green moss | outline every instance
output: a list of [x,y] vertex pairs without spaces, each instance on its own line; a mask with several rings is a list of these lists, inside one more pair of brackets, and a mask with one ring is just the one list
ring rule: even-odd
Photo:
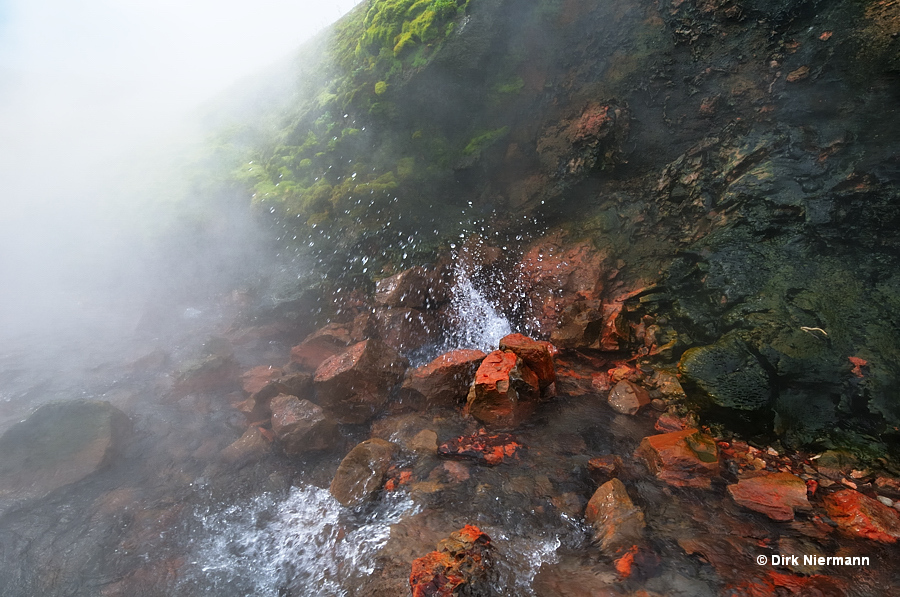
[[375,83],[374,91],[376,95],[380,95],[384,93],[387,89],[387,83],[384,81],[379,81]]
[[506,135],[509,130],[508,125],[500,128],[485,132],[472,138],[463,150],[463,155],[468,156],[478,155],[485,149]]

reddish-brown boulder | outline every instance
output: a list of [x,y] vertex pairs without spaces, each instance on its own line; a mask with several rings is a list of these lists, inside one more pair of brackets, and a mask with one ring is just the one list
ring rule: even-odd
[[500,350],[513,352],[538,376],[539,386],[542,390],[556,381],[554,362],[549,343],[537,341],[521,334],[509,334],[500,340],[499,346]]
[[378,337],[386,344],[397,351],[411,351],[422,347],[431,340],[437,329],[436,320],[432,314],[415,309],[397,307],[399,308],[378,308],[375,313],[375,323]]
[[339,436],[336,422],[325,414],[320,407],[307,400],[285,394],[281,394],[272,399],[270,405],[272,430],[285,453],[294,457],[310,452],[326,450],[333,447]]
[[295,363],[304,369],[314,370],[327,359],[344,351],[353,341],[351,326],[347,324],[331,323],[313,333],[291,349],[291,362]]
[[282,376],[283,372],[281,368],[266,365],[262,365],[253,368],[247,371],[240,376],[241,384],[244,391],[248,396],[258,392],[272,381]]
[[452,533],[449,538],[443,540],[437,545],[437,550],[413,561],[409,582],[412,597],[452,597],[460,595],[487,595],[492,594],[490,587],[490,568],[492,564],[490,537],[473,525],[467,525],[462,529]]
[[330,357],[319,366],[314,376],[314,386],[318,403],[342,423],[363,423],[374,417],[386,404],[390,389],[401,379],[408,364],[407,360],[391,348],[376,340],[370,339],[355,344],[341,354]]
[[686,430],[645,437],[635,452],[635,457],[645,462],[650,472],[671,485],[710,488],[712,477],[718,474],[718,449],[714,440],[696,429],[686,429]]
[[250,426],[240,438],[225,448],[221,452],[221,456],[224,460],[233,465],[239,465],[260,458],[271,450],[271,443],[259,427],[255,426]]
[[641,541],[645,525],[644,515],[641,509],[635,506],[629,496],[623,483],[618,478],[613,478],[598,488],[588,503],[585,512],[585,521],[594,527],[594,542],[598,544],[601,550],[608,555],[614,555],[617,550],[629,547]]
[[374,300],[376,304],[383,307],[420,309],[426,306],[426,302],[428,295],[428,276],[423,267],[413,267],[392,276],[378,280],[376,284]]
[[480,464],[492,466],[502,463],[505,458],[514,457],[522,447],[512,435],[506,433],[488,434],[482,429],[478,433],[459,437],[442,444],[438,449],[438,456],[458,460],[470,460]]
[[385,474],[389,468],[391,459],[396,451],[396,445],[381,439],[374,438],[365,441],[354,447],[341,462],[330,486],[330,492],[344,507],[355,507],[367,501],[378,489],[382,487]]
[[240,371],[238,363],[231,354],[213,354],[202,360],[190,364],[184,369],[177,373],[172,391],[173,396],[178,398],[193,394],[220,392],[228,391],[236,386],[236,379]]
[[737,504],[766,515],[776,521],[788,521],[793,520],[795,510],[810,510],[810,505],[807,499],[807,486],[804,480],[790,473],[783,472],[743,477],[736,484],[728,485],[728,491]]
[[475,380],[468,393],[467,402],[468,412],[474,417],[487,425],[497,427],[514,427],[523,421],[533,410],[540,395],[538,378],[513,352],[494,351],[483,360],[476,373]]
[[900,536],[900,518],[896,510],[885,505],[878,501],[851,489],[844,489],[825,496],[823,500],[828,515],[845,533],[855,536],[887,543],[895,543]]
[[459,349],[442,354],[427,364],[407,371],[406,376],[400,390],[400,399],[404,404],[419,408],[440,407],[454,407],[464,401],[476,371],[486,356],[481,350]]
[[635,415],[644,406],[650,403],[651,399],[647,390],[638,385],[626,380],[621,380],[613,387],[608,396],[608,404],[617,412],[628,415]]

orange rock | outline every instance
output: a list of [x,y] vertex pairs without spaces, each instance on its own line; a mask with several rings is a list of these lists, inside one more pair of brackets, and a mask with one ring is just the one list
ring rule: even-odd
[[474,595],[489,594],[490,568],[492,563],[490,538],[476,527],[467,524],[463,529],[455,532],[438,544],[438,549],[413,561],[409,580],[412,597],[452,597],[459,594]]
[[764,474],[742,478],[737,483],[728,486],[728,491],[736,503],[747,508],[764,514],[776,521],[788,521],[793,520],[795,510],[807,510],[811,508],[807,498],[807,485],[803,480],[790,473],[782,473]]
[[537,376],[541,390],[556,381],[555,369],[552,355],[546,343],[537,341],[521,334],[510,334],[501,339],[499,345],[500,350],[514,352]]
[[483,360],[476,373],[475,381],[470,389],[467,400],[468,413],[487,425],[498,427],[514,427],[523,421],[533,411],[539,396],[539,382],[537,376],[512,352],[494,351]]
[[695,429],[686,430],[645,437],[635,452],[635,457],[644,461],[651,473],[671,485],[710,488],[712,477],[718,474],[718,449],[713,439]]
[[837,523],[839,528],[848,534],[887,543],[895,543],[900,536],[900,515],[893,509],[852,489],[844,489],[825,496],[823,500],[827,513],[832,520]]
[[641,509],[635,506],[628,495],[624,485],[619,479],[614,478],[599,487],[589,501],[585,510],[585,521],[594,527],[594,541],[599,544],[601,550],[611,556],[617,550],[640,541],[645,527],[644,515]]
[[638,546],[634,545],[622,556],[615,560],[614,565],[621,578],[628,578],[631,576],[634,563],[635,554],[638,552]]

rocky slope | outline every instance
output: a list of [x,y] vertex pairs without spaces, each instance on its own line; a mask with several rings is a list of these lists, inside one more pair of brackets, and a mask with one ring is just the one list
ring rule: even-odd
[[[897,399],[897,240],[900,128],[897,116],[899,8],[893,3],[727,1],[619,2],[486,0],[418,2],[380,0],[363,3],[335,27],[322,49],[304,55],[295,101],[278,113],[278,131],[263,136],[237,176],[292,250],[313,254],[325,282],[322,293],[353,288],[364,297],[379,279],[409,267],[461,261],[462,240],[478,254],[471,278],[521,330],[544,339],[594,309],[612,309],[629,292],[646,289],[627,303],[630,323],[651,326],[663,349],[653,362],[679,366],[688,391],[687,403],[709,423],[720,423],[747,436],[776,437],[789,447],[849,447],[873,457],[897,450],[900,405]],[[541,266],[544,250],[590,262],[592,268],[565,286]],[[569,339],[571,348],[590,348],[592,343]],[[335,317],[334,302],[323,313]]]

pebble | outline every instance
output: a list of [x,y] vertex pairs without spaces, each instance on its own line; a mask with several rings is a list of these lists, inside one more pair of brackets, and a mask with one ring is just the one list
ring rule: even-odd
[[894,507],[894,501],[889,498],[885,496],[877,495],[876,499],[883,504],[889,507]]

